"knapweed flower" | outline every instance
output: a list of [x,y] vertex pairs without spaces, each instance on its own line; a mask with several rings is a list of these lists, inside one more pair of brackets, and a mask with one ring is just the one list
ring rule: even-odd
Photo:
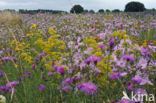
[[147,56],[148,56],[152,53],[147,49],[149,48],[142,47],[140,51],[142,55]]
[[34,64],[32,64],[32,69],[35,70],[36,69],[36,65]]
[[133,81],[131,82],[138,83],[140,85],[145,85],[146,84],[153,85],[153,83],[147,78],[148,77],[144,78],[138,75],[137,75],[131,79]]
[[45,57],[47,55],[43,52],[41,53],[40,54],[39,52],[38,57],[42,58],[40,57]]
[[117,103],[135,103],[135,102],[127,99],[123,99],[119,102]]
[[68,78],[66,79],[63,81],[62,82],[63,87],[64,86],[68,84],[72,83],[73,79],[72,78]]
[[135,61],[134,57],[133,57],[129,55],[124,55],[123,54],[122,59],[133,62]]
[[65,70],[62,66],[58,66],[57,68],[57,72],[61,74],[64,74]]
[[98,64],[96,63],[102,60],[98,57],[91,56],[89,57],[88,58],[84,60],[84,63],[88,64],[88,65],[92,62],[94,62],[94,64]]
[[49,73],[46,75],[51,76],[53,75],[53,72],[47,72]]
[[37,58],[34,59],[36,64],[40,63],[39,62],[39,59]]
[[3,74],[3,72],[0,68],[0,76],[4,75]]
[[120,78],[120,74],[116,72],[117,73],[113,73],[108,76],[112,79],[119,79]]
[[114,41],[112,40],[110,40],[109,45],[111,49],[114,45]]
[[99,43],[98,48],[104,49],[105,47],[103,43]]
[[10,93],[14,92],[14,93],[18,91],[14,88],[10,88],[9,91]]
[[13,51],[9,48],[8,47],[6,51],[10,53]]
[[128,85],[127,88],[128,90],[132,91],[133,89],[132,85]]
[[96,93],[97,93],[98,89],[98,87],[94,84],[91,82],[83,82],[77,85],[77,86],[81,91],[86,93],[90,95],[92,95]]
[[3,54],[3,50],[1,50],[0,53],[0,55]]
[[14,82],[10,82],[6,84],[7,89],[8,88],[13,87],[17,85],[19,85],[19,81],[12,81]]
[[89,65],[91,61],[89,59],[85,59],[84,62],[85,63]]
[[17,60],[17,58],[16,57],[12,57],[12,59],[15,63]]
[[0,86],[0,92],[7,92],[8,90],[9,89],[4,86]]
[[64,86],[62,89],[62,90],[67,92],[73,88],[70,86]]
[[43,84],[39,84],[41,85],[38,85],[39,90],[44,91],[45,90],[45,86]]
[[2,62],[6,61],[10,61],[12,59],[9,57],[2,57],[1,60]]

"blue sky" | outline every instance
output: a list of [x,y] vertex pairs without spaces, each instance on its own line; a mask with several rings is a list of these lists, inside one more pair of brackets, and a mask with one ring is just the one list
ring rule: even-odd
[[[83,6],[84,8],[89,10],[92,9],[96,11],[100,9],[111,9],[109,10],[117,9],[124,10],[124,7],[127,2],[132,1],[133,0],[0,0],[0,9],[14,9],[18,10],[19,9],[45,9],[62,10],[69,11],[74,4],[79,4]],[[145,7],[148,8],[156,8],[156,0],[134,0],[137,1],[144,3]]]

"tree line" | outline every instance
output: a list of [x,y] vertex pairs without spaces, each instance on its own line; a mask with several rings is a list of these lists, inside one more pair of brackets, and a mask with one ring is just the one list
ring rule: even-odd
[[[124,12],[140,12],[147,11],[149,12],[156,11],[153,7],[153,9],[146,9],[143,3],[139,2],[137,2],[131,1],[133,2],[128,2],[125,6]],[[69,12],[58,10],[44,10],[46,9],[31,10],[19,9],[19,11],[17,12],[24,14],[29,14],[44,13],[58,14],[63,13],[67,13]],[[81,5],[75,5],[71,8],[70,13],[77,13],[75,14],[84,13],[95,13],[95,11],[93,10],[88,10],[84,9]],[[106,9],[107,10],[101,9],[100,10],[99,8],[98,13],[103,13],[107,12],[105,13],[114,12],[122,12],[121,10],[117,9],[112,10]],[[5,11],[16,12],[15,10],[9,9],[5,9],[7,10],[2,10]]]

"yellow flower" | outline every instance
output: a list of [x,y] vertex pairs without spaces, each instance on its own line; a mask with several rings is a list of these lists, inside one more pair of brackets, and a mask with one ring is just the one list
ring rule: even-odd
[[54,27],[50,27],[49,30],[49,34],[52,35],[56,34],[57,32],[52,28]]
[[142,45],[143,47],[147,47],[147,41],[145,39]]
[[24,45],[20,44],[15,47],[15,51],[22,51],[23,50],[23,46]]
[[18,41],[14,40],[12,40],[10,44],[11,46],[14,45],[18,44]]
[[33,33],[30,33],[26,34],[26,38],[27,37],[33,36]]
[[36,28],[37,26],[38,25],[34,24],[33,23],[32,28]]

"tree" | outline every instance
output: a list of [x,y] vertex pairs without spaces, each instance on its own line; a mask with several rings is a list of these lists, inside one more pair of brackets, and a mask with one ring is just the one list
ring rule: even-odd
[[84,10],[84,13],[88,13],[89,11],[88,10]]
[[119,9],[116,9],[112,10],[112,12],[120,12],[120,10]]
[[143,3],[137,2],[133,2],[135,1],[131,2],[130,2],[126,4],[125,8],[125,12],[141,12],[145,11],[145,7]]
[[110,12],[110,10],[108,9],[106,9],[106,12]]
[[95,13],[95,11],[93,10],[89,10],[89,13]]
[[76,13],[76,14],[84,12],[84,8],[80,5],[75,5],[71,8],[70,12],[72,13]]
[[103,9],[99,9],[98,12],[100,13],[104,13],[104,10]]

